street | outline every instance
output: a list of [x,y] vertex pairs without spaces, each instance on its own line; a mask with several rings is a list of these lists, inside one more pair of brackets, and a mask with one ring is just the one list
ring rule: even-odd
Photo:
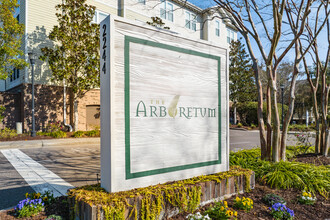
[[[100,173],[100,153],[99,138],[87,139],[90,143],[84,143],[82,139],[77,143],[71,143],[65,145],[65,140],[53,140],[51,144],[46,142],[40,145],[26,145],[27,142],[19,144],[15,148],[15,143],[12,143],[9,148],[0,145],[0,199],[0,210],[8,209],[14,206],[21,200],[25,198],[25,193],[31,193],[38,190],[52,190],[56,196],[64,195],[68,188],[97,183]],[[254,131],[230,130],[230,149],[233,151],[252,148],[259,146],[259,131]],[[58,142],[58,146],[53,144]]]

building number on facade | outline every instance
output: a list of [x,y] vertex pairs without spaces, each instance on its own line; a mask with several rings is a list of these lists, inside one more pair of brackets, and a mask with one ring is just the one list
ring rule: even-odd
[[106,73],[106,46],[107,48],[106,43],[107,40],[106,27],[107,29],[106,24],[105,24],[102,26],[103,30],[103,45],[102,50],[103,48],[103,53],[102,58],[104,62],[102,69],[102,71],[105,75]]

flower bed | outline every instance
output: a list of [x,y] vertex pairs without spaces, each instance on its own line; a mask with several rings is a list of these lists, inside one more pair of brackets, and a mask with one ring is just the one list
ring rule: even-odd
[[167,219],[181,212],[193,212],[197,207],[205,205],[212,202],[216,199],[220,200],[235,194],[250,190],[254,185],[254,176],[252,171],[235,166],[229,171],[206,176],[201,176],[185,180],[143,188],[136,189],[129,191],[114,193],[108,193],[98,185],[89,186],[73,189],[69,191],[70,202],[73,213],[76,219],[157,219],[155,218]]

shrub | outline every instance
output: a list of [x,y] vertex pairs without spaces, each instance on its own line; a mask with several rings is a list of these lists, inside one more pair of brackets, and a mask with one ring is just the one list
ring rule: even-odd
[[30,217],[36,215],[40,212],[41,212],[44,207],[44,202],[43,204],[42,199],[32,199],[28,198],[19,202],[17,206],[15,208],[18,218],[26,217]]
[[76,131],[75,133],[74,131],[73,137],[78,138],[79,138],[84,136],[84,132],[82,131]]
[[54,138],[63,138],[67,137],[66,132],[64,132],[60,130],[57,131],[48,133],[50,134],[48,135]]
[[60,216],[56,215],[51,215],[47,217],[46,220],[62,220],[64,219]]
[[303,145],[298,145],[296,146],[287,146],[286,149],[286,156],[289,160],[290,159],[296,156],[296,155],[308,153],[314,153],[315,151],[315,147],[313,146],[308,147]]
[[283,204],[279,203],[275,203],[269,210],[271,211],[271,215],[277,220],[292,220],[294,217],[294,211],[288,208]]
[[1,122],[4,117],[4,113],[6,109],[4,106],[0,106],[0,120]]
[[243,210],[247,212],[249,212],[253,207],[253,203],[252,199],[243,197],[242,199],[238,197],[237,196],[234,202],[234,207],[239,208],[237,209]]
[[226,201],[219,201],[221,202],[217,202],[211,207],[207,210],[206,210],[204,214],[209,216],[212,219],[229,219],[234,218],[237,216],[237,212],[233,210],[229,209]]
[[256,125],[252,123],[250,127],[252,128],[256,128]]
[[93,130],[85,132],[85,135],[89,137],[95,137],[100,136],[100,130]]
[[306,125],[302,124],[291,124],[290,126],[289,124],[288,130],[291,131],[297,131],[306,132],[311,131],[315,129],[315,125],[311,124],[311,125],[307,127]]
[[51,133],[59,131],[62,131],[63,127],[60,121],[55,121],[57,122],[50,122],[46,125],[45,130],[46,133]]
[[237,127],[241,128],[243,126],[242,123],[238,123],[237,126]]
[[267,205],[271,206],[275,204],[276,203],[280,203],[286,205],[286,202],[283,197],[280,196],[275,194],[267,194],[267,195],[262,198],[262,199]]
[[330,189],[330,170],[328,166],[316,166],[312,164],[307,164],[303,163],[295,162],[282,161],[277,163],[266,161],[260,159],[260,150],[253,149],[251,150],[245,150],[241,152],[234,153],[230,153],[230,165],[238,165],[244,168],[247,168],[255,171],[256,178],[263,183],[265,183],[273,187],[282,189],[293,188],[299,189],[301,190],[305,189],[312,192],[312,193],[317,192],[326,197],[327,197]]
[[0,138],[11,138],[17,136],[17,134],[16,130],[12,129],[10,129],[6,127],[7,128],[2,129],[0,132]]
[[[242,103],[237,103],[237,112],[243,124],[247,125],[254,124],[258,124],[257,112],[258,104],[257,102],[246,102]],[[264,120],[266,120],[266,103],[264,103],[263,106],[263,110]],[[281,104],[277,104],[279,116],[280,115],[282,114],[282,106]],[[288,105],[284,105],[284,113],[286,113],[288,109]]]

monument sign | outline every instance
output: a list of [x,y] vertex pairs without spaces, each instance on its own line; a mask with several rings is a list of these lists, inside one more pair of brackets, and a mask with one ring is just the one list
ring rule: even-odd
[[121,18],[114,18],[109,16],[100,25],[101,79],[101,184],[107,191],[112,192],[120,191],[203,175],[229,170],[228,159],[229,142],[228,127],[228,97],[227,48],[214,46],[203,40],[194,40],[182,37],[172,32],[145,25],[133,24]]

